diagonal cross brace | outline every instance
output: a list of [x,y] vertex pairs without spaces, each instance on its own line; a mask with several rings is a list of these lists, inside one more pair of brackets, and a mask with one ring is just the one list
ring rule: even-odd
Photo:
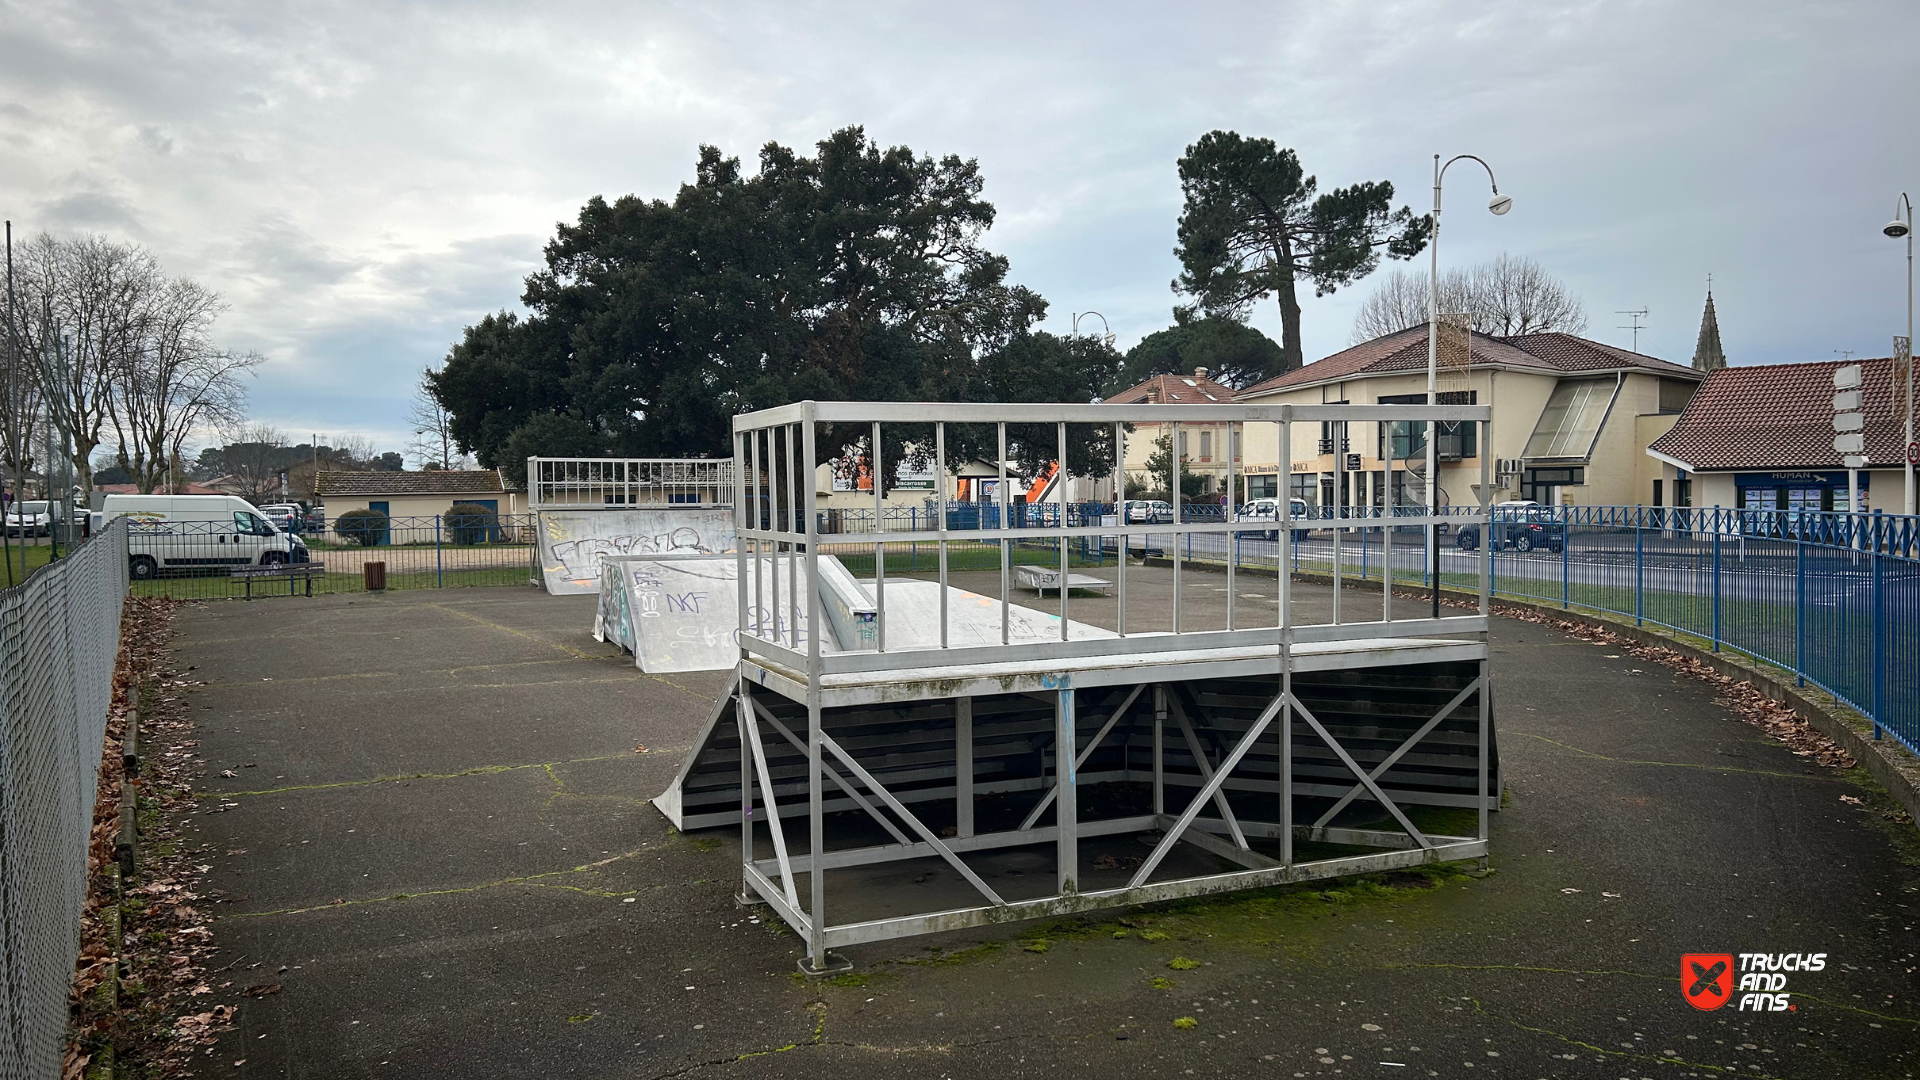
[[876,796],[898,815],[930,846],[996,907],[1006,907],[1005,901],[916,816],[909,811],[894,795],[822,730],[818,735],[822,745],[837,758]]
[[[902,832],[863,795],[843,778],[830,764],[822,762],[822,771],[847,795],[860,806],[901,844],[911,843],[906,834]],[[808,751],[806,745],[759,700],[754,698],[753,704],[755,709],[763,719],[782,735],[793,748],[804,754]]]
[[1294,706],[1311,728],[1367,790],[1395,819],[1421,848],[1431,850],[1433,846],[1432,841],[1414,825],[1368,774],[1364,771],[1345,749],[1321,724],[1302,703],[1295,699]]
[[1221,786],[1281,710],[1289,701],[1289,696],[1283,694],[1268,705],[1242,739],[1226,757],[1218,770],[1188,805],[1129,883],[1128,889],[1143,885],[1171,848],[1194,821],[1203,806]]
[[[1394,765],[1458,707],[1481,685],[1480,680],[1476,678],[1380,763],[1370,774],[1376,782]],[[1364,791],[1363,785],[1357,784],[1314,823],[1313,828],[1320,829],[1330,823],[1335,816]]]
[[[1204,780],[1212,780],[1213,768],[1198,739],[1177,693],[1169,693],[1168,697],[1173,713],[1196,764]],[[1245,850],[1249,849],[1243,832],[1228,802],[1224,790],[1216,788],[1212,799],[1216,808],[1226,823],[1236,847]]]
[[[1076,773],[1086,762],[1119,720],[1131,706],[1145,688],[1146,684],[1138,684],[1112,714],[1087,746],[1074,757],[1073,769]],[[1017,829],[1021,832],[1032,827],[1048,807],[1052,805],[1057,793],[1057,788],[1049,788],[1035,807]]]
[[[791,863],[785,840],[774,789],[770,777],[757,721],[753,715],[747,699],[741,699],[738,709],[740,720],[750,739],[753,762],[761,785],[763,798],[768,812],[768,822],[778,864],[780,868],[783,891],[789,905],[797,909],[800,905],[797,896]],[[751,792],[746,792],[744,812],[751,813]],[[752,851],[743,851],[743,856],[750,864],[752,857]]]

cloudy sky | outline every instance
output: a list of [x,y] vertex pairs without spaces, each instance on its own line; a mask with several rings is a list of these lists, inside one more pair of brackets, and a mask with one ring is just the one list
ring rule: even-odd
[[[1071,311],[1102,311],[1123,347],[1169,322],[1179,152],[1212,127],[1266,136],[1296,149],[1323,187],[1386,178],[1417,211],[1429,206],[1432,155],[1472,152],[1491,162],[1516,208],[1503,219],[1485,214],[1484,176],[1450,172],[1442,267],[1509,252],[1537,258],[1585,299],[1593,338],[1628,345],[1617,310],[1647,308],[1641,351],[1688,361],[1710,272],[1728,355],[1740,364],[1883,354],[1905,323],[1902,247],[1879,234],[1902,188],[1920,191],[1920,114],[1911,64],[1887,48],[1920,32],[1920,4],[1823,2],[1083,4],[620,4],[0,3],[0,209],[19,233],[92,231],[138,242],[228,298],[224,339],[269,357],[252,396],[255,415],[296,437],[359,432],[392,449],[405,442],[407,400],[422,366],[437,363],[464,326],[488,311],[512,307],[552,228],[594,194],[671,198],[704,141],[749,160],[768,139],[806,147],[836,127],[862,123],[877,141],[978,158],[1000,218],[988,241],[1054,306],[1049,327],[1064,331]],[[1308,358],[1344,347],[1365,287],[1304,300]],[[1278,337],[1270,303],[1254,322]]]

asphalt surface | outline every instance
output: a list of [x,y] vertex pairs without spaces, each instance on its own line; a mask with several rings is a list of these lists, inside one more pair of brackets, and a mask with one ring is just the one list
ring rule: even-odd
[[[855,975],[812,985],[794,975],[800,942],[736,902],[737,833],[676,834],[646,801],[665,787],[723,685],[720,673],[653,677],[588,636],[593,599],[501,588],[203,603],[180,615],[180,659],[210,684],[192,692],[207,790],[191,826],[207,847],[221,965],[206,1001],[239,1004],[236,1024],[196,1073],[204,1077],[832,1076],[1911,1077],[1920,1066],[1920,876],[1913,828],[1882,819],[1861,780],[1799,759],[1734,717],[1706,684],[1525,622],[1495,621],[1496,709],[1511,801],[1493,824],[1493,872],[1268,891],[1109,918],[1019,924],[854,949]],[[1827,953],[1825,971],[1787,976],[1793,1012],[1696,1011],[1682,998],[1682,953]],[[1225,584],[1196,573],[1182,592],[1192,622],[1219,623]],[[1274,582],[1240,578],[1245,603],[1272,597]],[[1378,595],[1348,594],[1348,612],[1377,611]],[[1101,602],[1073,597],[1074,616],[1101,619]],[[1154,588],[1130,576],[1137,603]]]

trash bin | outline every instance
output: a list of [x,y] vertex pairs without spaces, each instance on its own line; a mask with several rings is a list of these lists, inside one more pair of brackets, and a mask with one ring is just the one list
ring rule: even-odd
[[382,591],[386,588],[386,564],[382,561],[370,561],[363,564],[363,579],[364,589],[369,592]]

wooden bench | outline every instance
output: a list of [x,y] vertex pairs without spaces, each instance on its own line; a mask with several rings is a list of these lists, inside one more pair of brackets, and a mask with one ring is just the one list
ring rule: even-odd
[[294,581],[304,579],[306,583],[305,594],[312,597],[312,582],[314,577],[323,575],[327,572],[324,564],[317,562],[301,563],[269,563],[257,565],[236,566],[230,569],[230,577],[242,579],[246,587],[246,598],[251,599],[251,584],[255,579],[285,578],[289,586],[289,595],[295,595]]
[[[1050,590],[1057,591],[1060,587],[1061,571],[1026,564],[1015,568],[1017,578],[1021,586],[1039,593]],[[1111,588],[1111,581],[1089,575],[1069,573],[1066,577],[1066,588],[1099,591],[1103,592]]]

